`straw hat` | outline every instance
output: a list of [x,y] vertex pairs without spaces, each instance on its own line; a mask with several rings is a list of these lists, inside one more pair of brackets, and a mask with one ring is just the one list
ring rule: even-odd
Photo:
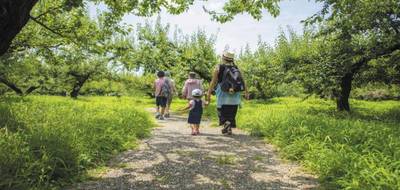
[[230,52],[226,51],[224,52],[223,53],[222,58],[227,61],[229,62],[233,62],[234,58],[234,54]]

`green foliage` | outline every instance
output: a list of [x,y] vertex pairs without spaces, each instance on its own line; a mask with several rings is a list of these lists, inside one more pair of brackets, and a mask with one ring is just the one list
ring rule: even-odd
[[86,98],[79,100],[74,100],[56,97],[42,96],[38,97],[16,98],[10,97],[1,99],[0,106],[0,175],[2,179],[0,183],[0,189],[27,189],[36,187],[40,189],[61,185],[75,180],[88,169],[96,166],[100,166],[117,153],[135,146],[136,139],[145,137],[149,135],[150,129],[154,125],[148,115],[142,111],[138,111],[135,107],[139,105],[135,99],[129,98]]
[[174,38],[170,39],[169,24],[163,25],[160,18],[153,24],[147,23],[143,26],[139,26],[137,31],[138,43],[135,47],[136,47],[135,55],[128,67],[129,68],[142,69],[146,75],[155,73],[159,70],[169,70],[174,76],[177,84],[180,84],[187,79],[188,72],[193,71],[199,74],[201,78],[210,81],[211,79],[211,70],[217,62],[217,56],[215,52],[215,36],[208,36],[204,31],[200,30],[187,37],[177,30],[174,33]]
[[362,87],[354,89],[352,96],[357,99],[370,100],[380,100],[399,99],[400,97],[400,87],[396,85],[387,85],[380,83],[371,83]]
[[324,188],[331,189],[398,189],[400,178],[399,171],[400,141],[399,137],[400,133],[398,126],[400,115],[399,102],[391,101],[377,103],[362,101],[353,101],[354,109],[353,113],[345,113],[337,112],[331,102],[318,99],[309,99],[305,101],[294,98],[275,98],[268,102],[248,102],[239,113],[239,127],[250,131],[253,135],[262,136],[279,147],[284,157],[295,160],[299,160],[304,165],[318,174]]
[[316,49],[315,43],[311,37],[309,32],[305,32],[303,36],[297,35],[293,30],[289,29],[289,35],[285,34],[282,30],[277,40],[274,47],[272,47],[263,42],[259,41],[257,49],[252,53],[248,47],[243,51],[242,51],[237,62],[241,69],[245,77],[246,82],[250,92],[254,98],[259,98],[263,99],[284,96],[302,96],[307,90],[310,83],[319,79],[308,77],[304,77],[311,73],[304,67],[300,67],[305,70],[300,71],[293,69],[301,64],[306,64],[313,58],[312,54]]

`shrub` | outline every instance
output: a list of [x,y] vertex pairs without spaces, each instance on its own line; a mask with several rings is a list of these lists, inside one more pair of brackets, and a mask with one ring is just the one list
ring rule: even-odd
[[131,98],[85,98],[75,101],[68,98],[41,96],[42,97],[12,98],[3,98],[0,102],[0,179],[0,189],[6,189],[49,188],[65,184],[78,179],[87,169],[101,165],[117,153],[135,146],[136,139],[147,136],[153,124],[147,114],[137,110],[134,105],[135,100]]
[[368,100],[372,100],[377,101],[382,100],[399,99],[400,97],[400,87],[399,87],[395,85],[389,85],[378,83],[372,83],[365,86],[366,87],[358,88],[354,89],[352,93],[353,97],[357,99]]
[[282,154],[286,158],[302,162],[305,166],[318,174],[324,188],[329,189],[400,189],[400,129],[398,124],[400,120],[400,103],[395,101],[379,102],[353,101],[355,108],[352,113],[346,113],[336,112],[334,106],[331,102],[318,99],[311,99],[304,101],[293,98],[279,98],[269,102],[262,103],[250,102],[246,104],[239,114],[238,122],[240,127],[266,139],[279,147]]

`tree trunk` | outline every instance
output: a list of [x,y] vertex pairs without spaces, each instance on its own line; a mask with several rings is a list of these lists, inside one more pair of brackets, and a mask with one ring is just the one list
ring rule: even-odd
[[255,86],[257,90],[260,94],[259,93],[259,98],[263,99],[267,99],[267,97],[261,85],[257,80],[255,83]]
[[13,83],[9,81],[4,78],[0,77],[0,82],[4,84],[11,89],[17,94],[21,96],[23,95],[23,91],[19,88]]
[[79,77],[74,85],[74,86],[70,94],[70,97],[76,99],[78,97],[79,93],[79,92],[84,84],[88,79],[90,76],[91,75],[87,75],[85,76]]
[[341,89],[338,95],[337,100],[337,109],[340,111],[350,111],[349,99],[352,85],[353,75],[355,74],[351,73],[348,73],[342,78],[341,83]]
[[15,37],[22,29],[25,26],[29,19],[30,12],[35,4],[39,1],[37,0],[0,0],[0,56],[4,54],[9,48],[12,41]]

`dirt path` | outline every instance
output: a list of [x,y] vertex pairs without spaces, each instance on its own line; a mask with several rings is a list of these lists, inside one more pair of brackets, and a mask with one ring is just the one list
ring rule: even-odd
[[167,120],[159,122],[160,127],[154,129],[152,137],[143,142],[139,150],[128,151],[112,161],[111,170],[102,175],[99,180],[80,184],[73,189],[192,189],[203,189],[208,190],[217,189],[313,189],[317,187],[316,179],[311,175],[303,173],[297,165],[280,161],[277,157],[273,147],[261,141],[247,135],[241,131],[235,131],[233,136],[221,136],[219,128],[207,127],[208,122],[203,122],[200,136],[191,136],[184,117],[175,116]]

